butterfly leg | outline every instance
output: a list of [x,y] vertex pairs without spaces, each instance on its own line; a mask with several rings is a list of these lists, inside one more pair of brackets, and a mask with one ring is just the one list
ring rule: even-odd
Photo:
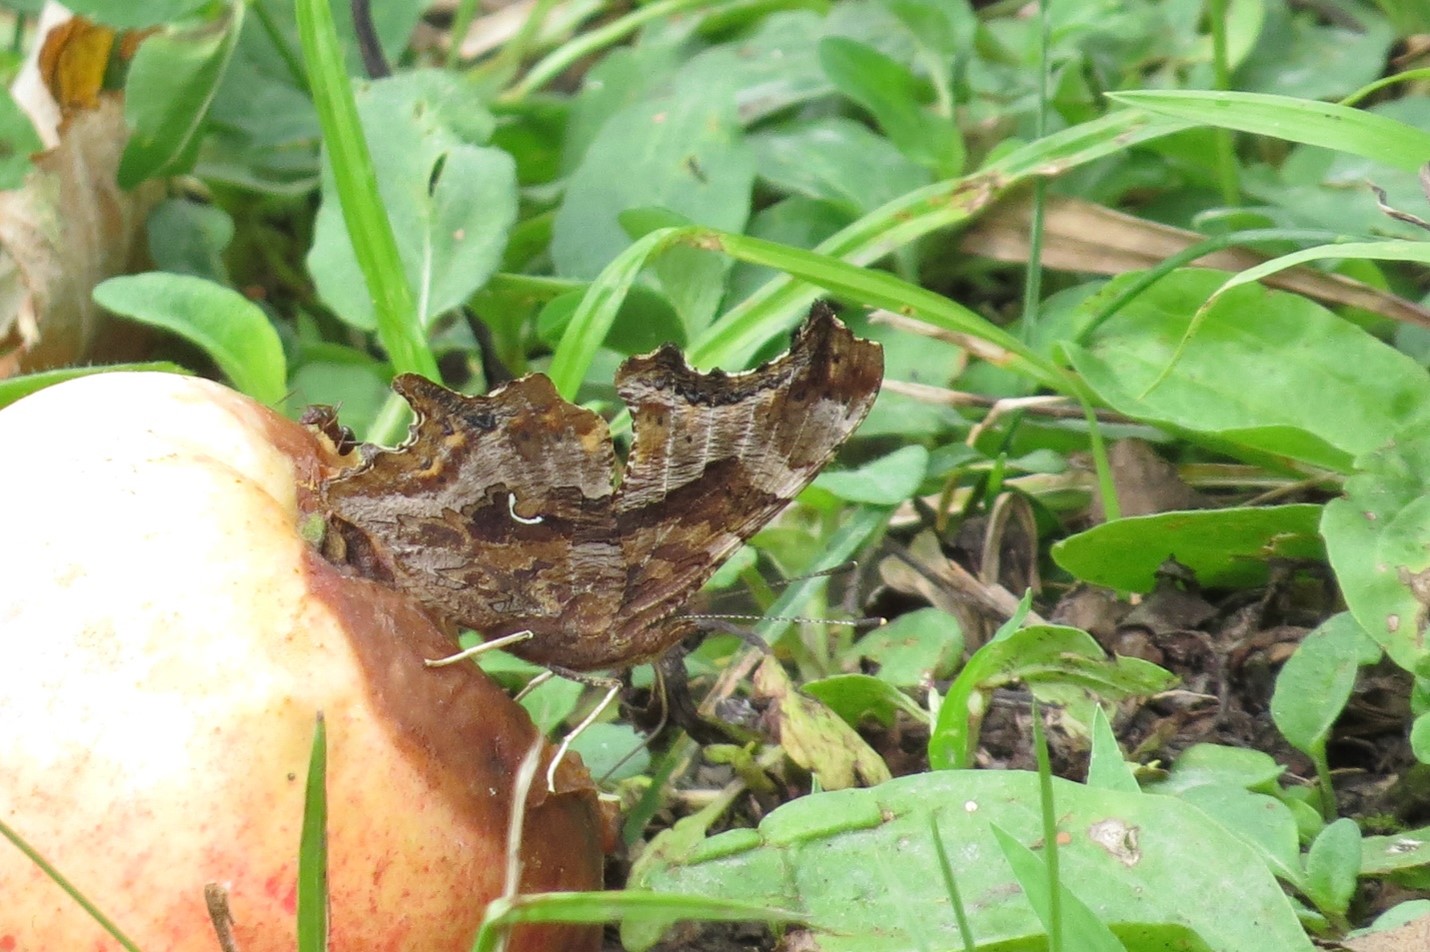
[[555,672],[548,670],[544,670],[532,678],[517,694],[513,696],[513,701],[519,702],[541,685],[551,680],[556,676]]
[[425,665],[429,667],[442,667],[477,656],[489,650],[500,648],[529,639],[534,635],[529,631],[522,631],[488,641],[484,641],[449,656],[438,659],[424,659]]
[[551,668],[552,673],[594,687],[604,688],[606,692],[600,701],[582,721],[564,737],[552,758],[547,770],[547,781],[548,791],[555,792],[555,777],[557,769],[576,738],[593,724],[615,699],[620,691],[623,684],[618,679],[593,675],[559,668]]

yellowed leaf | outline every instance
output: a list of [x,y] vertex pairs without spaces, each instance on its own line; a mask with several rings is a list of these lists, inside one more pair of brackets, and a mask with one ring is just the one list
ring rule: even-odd
[[115,30],[96,24],[81,16],[76,16],[46,33],[39,53],[38,67],[52,98],[59,104],[63,115],[70,115],[79,110],[97,107],[115,38]]
[[816,776],[825,790],[842,789],[858,784],[875,785],[891,778],[889,769],[880,756],[847,724],[822,703],[800,692],[792,683],[777,661],[767,656],[755,673],[754,685],[758,694],[776,702],[780,744],[792,760]]

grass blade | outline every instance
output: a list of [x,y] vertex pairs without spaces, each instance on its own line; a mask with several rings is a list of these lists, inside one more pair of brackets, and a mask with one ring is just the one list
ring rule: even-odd
[[310,88],[340,199],[344,219],[375,307],[379,338],[397,372],[415,372],[435,380],[439,377],[398,252],[397,244],[379,192],[373,164],[357,113],[356,105],[327,0],[297,0],[296,14]]
[[316,722],[305,793],[305,805],[299,859],[297,902],[298,952],[326,952],[329,926],[326,787],[326,729],[324,716],[319,712]]
[[69,881],[54,867],[49,863],[14,830],[0,819],[0,836],[8,840],[23,853],[80,906],[113,938],[128,952],[140,952],[139,947],[131,940]]
[[1109,92],[1109,98],[1154,113],[1207,126],[1231,129],[1341,151],[1414,172],[1430,159],[1430,133],[1380,115],[1339,105],[1270,94],[1185,90]]

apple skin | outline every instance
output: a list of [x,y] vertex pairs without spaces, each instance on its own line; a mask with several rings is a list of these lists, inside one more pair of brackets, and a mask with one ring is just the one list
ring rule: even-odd
[[[164,374],[115,373],[84,377],[40,391],[0,411],[0,494],[6,509],[0,558],[0,816],[146,952],[214,952],[218,947],[203,901],[205,883],[225,884],[242,952],[294,949],[297,856],[307,767],[317,712],[327,720],[331,943],[338,952],[456,952],[468,949],[487,902],[502,893],[514,772],[537,735],[526,713],[471,663],[428,669],[422,660],[451,654],[454,640],[408,599],[376,583],[343,576],[300,537],[318,479],[337,463],[328,441],[213,382]],[[562,764],[555,795],[538,779],[526,804],[521,891],[599,889],[602,876],[603,821],[586,771],[572,757]],[[0,839],[0,952],[118,949],[83,911],[17,849]],[[510,949],[597,949],[599,928],[551,926],[516,930]]]

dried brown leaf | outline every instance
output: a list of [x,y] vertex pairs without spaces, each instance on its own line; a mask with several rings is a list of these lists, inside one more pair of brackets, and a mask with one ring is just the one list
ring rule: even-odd
[[134,271],[145,255],[144,226],[148,213],[163,194],[163,184],[151,181],[129,192],[116,184],[117,166],[128,137],[119,96],[103,93],[96,108],[76,114],[61,126],[59,145],[36,157],[35,168],[20,189],[0,192],[0,377],[82,361],[104,353],[107,358],[133,358],[135,330],[108,327],[105,313],[90,299],[93,288],[105,278]]
[[[1075,198],[1049,197],[1045,209],[1042,263],[1052,269],[1113,275],[1148,268],[1208,237],[1198,233],[1148,221]],[[1327,303],[1358,307],[1401,322],[1430,327],[1430,309],[1352,279],[1297,266],[1265,278],[1265,283]],[[1006,201],[991,208],[963,235],[961,249],[1000,261],[1022,262],[1027,260],[1031,200],[1026,196]],[[1195,264],[1238,273],[1268,260],[1268,256],[1235,247],[1198,258]]]
[[1342,947],[1353,952],[1421,952],[1430,947],[1430,916],[1424,916],[1392,929],[1371,933],[1355,938],[1342,941]]

